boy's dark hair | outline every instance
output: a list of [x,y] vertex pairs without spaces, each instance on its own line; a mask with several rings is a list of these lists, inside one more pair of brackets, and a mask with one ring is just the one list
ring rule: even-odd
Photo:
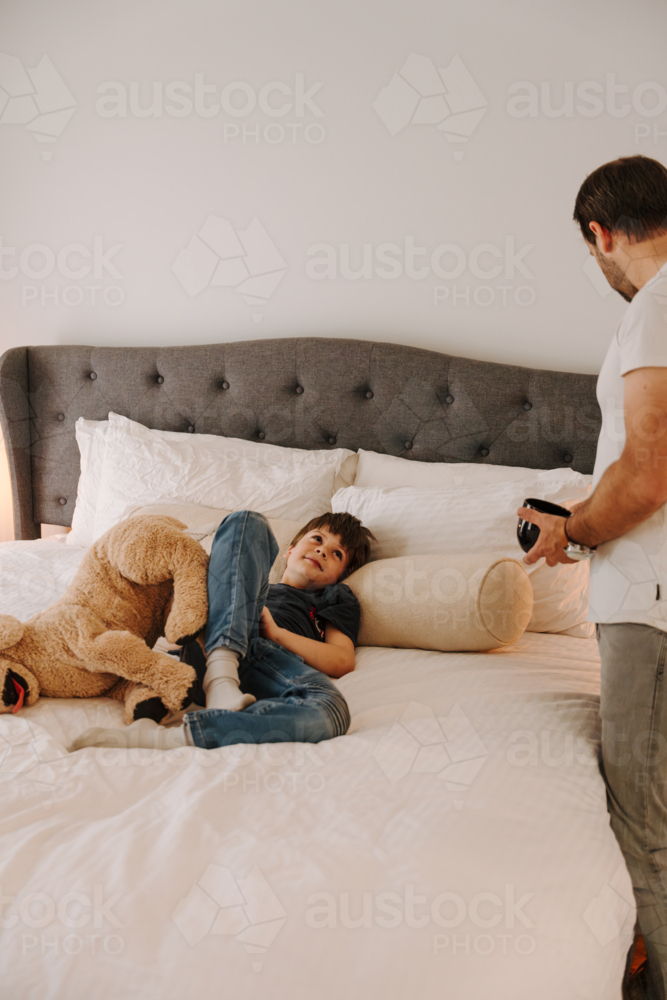
[[347,576],[362,566],[368,561],[370,554],[370,542],[377,540],[370,530],[362,525],[359,519],[348,513],[334,513],[328,512],[312,519],[295,535],[290,544],[294,546],[307,534],[318,529],[326,529],[332,534],[339,536],[343,548],[347,551],[349,558],[345,571],[341,576]]
[[591,221],[595,221],[610,232],[622,232],[630,243],[639,242],[655,235],[667,232],[667,169],[660,162],[642,155],[619,158],[601,166],[586,177],[576,197],[573,219],[579,224],[582,234],[588,243],[595,244],[595,235],[588,226]]

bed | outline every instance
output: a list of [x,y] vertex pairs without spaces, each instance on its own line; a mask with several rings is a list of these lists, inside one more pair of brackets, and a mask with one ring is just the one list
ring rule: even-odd
[[[239,745],[212,751],[65,750],[72,738],[90,725],[121,727],[123,707],[107,699],[41,701],[16,716],[0,716],[1,787],[2,994],[10,1000],[218,997],[291,1000],[296,996],[486,1000],[617,998],[636,917],[630,881],[608,822],[603,784],[597,767],[599,664],[595,639],[526,631],[516,644],[486,653],[453,653],[361,647],[355,671],[338,681],[353,717],[348,734],[321,744]],[[0,611],[25,619],[64,592],[86,550],[58,537],[40,540],[40,523],[70,526],[80,477],[75,419],[103,420],[111,410],[159,430],[225,435],[297,448],[360,448],[423,462],[459,462],[592,472],[600,418],[593,377],[471,361],[408,347],[351,340],[300,338],[164,349],[63,346],[13,349],[0,358],[0,413],[11,469],[17,540],[0,546]]]

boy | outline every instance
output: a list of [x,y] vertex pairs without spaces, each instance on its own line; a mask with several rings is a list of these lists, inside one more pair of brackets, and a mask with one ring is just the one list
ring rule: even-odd
[[[72,751],[88,746],[138,747],[164,750],[186,745],[212,748],[242,742],[316,742],[346,733],[349,723],[349,707],[329,677],[337,678],[354,669],[360,610],[356,596],[339,580],[367,562],[373,534],[349,513],[328,513],[313,519],[297,533],[286,553],[287,565],[280,584],[268,585],[269,571],[278,553],[278,545],[265,517],[250,510],[229,514],[217,530],[211,552],[208,575],[209,616],[205,636],[206,668],[203,684],[207,709],[186,714],[180,727],[166,728],[144,717],[123,730],[87,729],[71,746]],[[188,662],[198,646],[186,647]]]

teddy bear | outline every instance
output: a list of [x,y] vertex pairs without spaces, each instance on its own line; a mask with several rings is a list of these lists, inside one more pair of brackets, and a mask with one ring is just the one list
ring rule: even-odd
[[33,705],[39,697],[64,698],[110,697],[124,702],[126,723],[145,717],[160,721],[171,711],[180,711],[196,695],[198,678],[193,667],[152,648],[160,636],[179,646],[191,641],[205,625],[208,612],[207,589],[208,556],[200,544],[186,533],[186,525],[168,515],[135,515],[121,522],[102,535],[86,553],[65,595],[24,623],[9,615],[0,615],[0,713],[17,712],[24,706]]

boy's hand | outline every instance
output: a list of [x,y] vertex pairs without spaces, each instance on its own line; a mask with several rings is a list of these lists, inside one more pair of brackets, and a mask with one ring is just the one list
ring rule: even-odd
[[275,642],[279,642],[279,634],[282,630],[278,627],[269,610],[265,605],[262,611],[259,624],[259,632],[262,637]]
[[311,639],[278,627],[269,610],[265,607],[262,612],[259,623],[259,631],[261,636],[274,642],[303,659],[306,664],[337,679],[355,668],[355,648],[351,639],[327,621],[325,625],[325,642]]

